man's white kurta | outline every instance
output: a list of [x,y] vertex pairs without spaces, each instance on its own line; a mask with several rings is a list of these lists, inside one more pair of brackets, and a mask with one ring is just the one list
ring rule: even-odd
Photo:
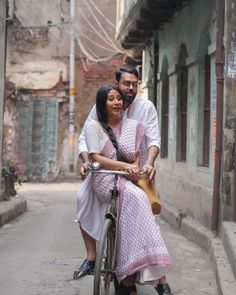
[[[123,113],[124,118],[128,118],[136,120],[141,122],[146,127],[145,131],[145,135],[146,145],[147,149],[152,146],[157,146],[159,149],[161,141],[159,128],[158,121],[158,117],[157,112],[152,102],[146,99],[140,97],[136,97],[127,110]],[[82,152],[87,151],[87,149],[85,137],[84,128],[83,128],[80,135],[79,140],[79,154]],[[97,120],[96,109],[95,105],[94,105],[86,121],[84,127],[87,122],[93,119]]]

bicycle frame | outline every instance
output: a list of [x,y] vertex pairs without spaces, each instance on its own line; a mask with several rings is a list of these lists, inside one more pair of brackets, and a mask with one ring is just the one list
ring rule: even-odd
[[[109,201],[105,216],[105,219],[102,232],[100,237],[96,261],[94,279],[94,288],[93,295],[109,295],[110,284],[112,281],[115,274],[116,246],[117,248],[117,229],[118,231],[117,222],[118,202],[117,202],[119,194],[117,184],[119,175],[126,175],[129,173],[122,171],[118,171],[101,169],[96,171],[89,171],[92,173],[105,173],[114,174],[114,185],[110,195],[111,197]],[[106,244],[106,254],[104,260],[104,250]]]
[[[94,286],[93,295],[109,295],[110,284],[113,279],[115,274],[115,270],[117,239],[117,229],[118,231],[117,222],[117,212],[119,212],[119,207],[118,209],[119,202],[117,202],[119,194],[118,187],[117,189],[118,176],[130,175],[129,173],[124,171],[114,170],[100,169],[101,165],[98,163],[92,163],[89,168],[91,173],[99,173],[112,174],[115,176],[114,181],[114,186],[111,192],[111,198],[110,198],[105,216],[105,219],[102,232],[100,237],[97,254],[94,277]],[[104,249],[106,246],[106,254],[104,260]],[[145,174],[143,171],[139,175],[141,176]]]

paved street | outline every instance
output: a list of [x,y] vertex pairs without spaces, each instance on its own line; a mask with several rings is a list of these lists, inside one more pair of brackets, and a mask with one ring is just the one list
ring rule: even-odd
[[[27,200],[29,210],[21,217],[0,229],[0,295],[49,295],[53,294],[60,295],[92,295],[92,275],[81,280],[72,281],[73,271],[82,261],[85,256],[85,251],[78,227],[74,222],[75,212],[75,194],[79,186],[75,183],[57,183],[53,184],[23,184],[19,191]],[[206,253],[201,249],[189,241],[163,221],[159,220],[165,240],[172,255],[175,265],[168,275],[168,279],[174,295],[217,295],[217,289],[212,265]],[[139,287],[139,295],[152,295],[157,294],[153,287]]]

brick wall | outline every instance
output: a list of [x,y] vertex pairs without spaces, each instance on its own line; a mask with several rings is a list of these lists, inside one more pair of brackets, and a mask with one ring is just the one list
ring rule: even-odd
[[104,63],[99,63],[92,65],[88,66],[87,70],[85,70],[81,61],[78,61],[76,65],[76,111],[75,109],[76,117],[76,125],[77,131],[79,134],[81,130],[89,112],[95,102],[97,91],[101,85],[113,83],[115,80],[115,73],[116,69],[120,67],[123,63],[124,55],[118,55],[111,60]]

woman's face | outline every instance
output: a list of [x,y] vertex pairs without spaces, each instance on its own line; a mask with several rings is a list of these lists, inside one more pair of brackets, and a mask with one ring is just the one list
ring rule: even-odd
[[113,89],[109,91],[108,94],[106,102],[106,108],[108,115],[108,117],[116,117],[120,116],[121,113],[123,109],[123,101],[121,95],[117,90]]

